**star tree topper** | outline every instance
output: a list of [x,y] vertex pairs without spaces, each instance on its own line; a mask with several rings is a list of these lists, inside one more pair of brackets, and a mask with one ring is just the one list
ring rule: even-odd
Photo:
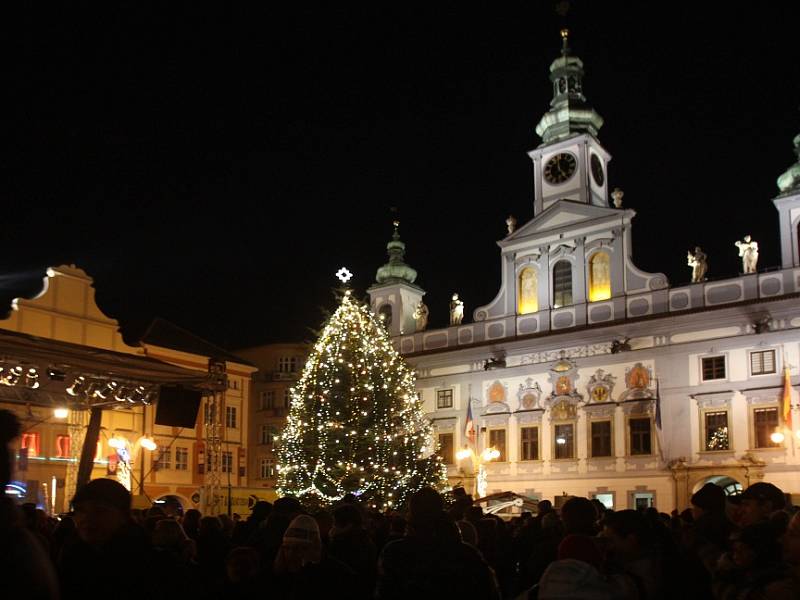
[[346,267],[342,267],[336,274],[337,278],[341,281],[346,284],[353,276],[353,275]]

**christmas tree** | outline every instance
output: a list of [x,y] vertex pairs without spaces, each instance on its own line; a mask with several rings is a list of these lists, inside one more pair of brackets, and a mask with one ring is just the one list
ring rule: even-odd
[[278,492],[282,495],[294,495],[309,504],[327,505],[340,499],[347,493],[353,493],[368,505],[381,509],[402,506],[410,494],[426,485],[442,490],[447,486],[446,468],[439,457],[433,454],[431,424],[424,418],[419,397],[415,390],[415,375],[393,347],[383,326],[367,306],[359,305],[347,289],[339,307],[326,324],[307,361],[300,380],[292,390],[290,411],[286,427],[279,441]]

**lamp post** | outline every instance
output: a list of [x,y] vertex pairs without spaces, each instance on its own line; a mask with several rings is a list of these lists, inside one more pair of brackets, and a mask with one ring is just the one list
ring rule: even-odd
[[488,486],[488,479],[485,465],[494,460],[500,457],[500,451],[492,447],[488,447],[478,454],[471,448],[465,447],[456,453],[456,457],[460,462],[471,458],[472,472],[474,474],[476,463],[478,466],[478,472],[476,480],[476,487],[475,492],[478,498],[483,498],[486,494]]

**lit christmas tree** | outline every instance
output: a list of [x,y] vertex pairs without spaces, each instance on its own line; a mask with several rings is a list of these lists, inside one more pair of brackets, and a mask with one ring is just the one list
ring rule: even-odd
[[447,487],[446,468],[439,457],[433,454],[431,425],[424,417],[415,387],[415,375],[393,347],[383,326],[367,306],[359,305],[347,289],[338,308],[326,324],[307,361],[300,380],[292,392],[291,407],[286,427],[281,436],[278,450],[279,464],[278,492],[282,495],[294,495],[309,504],[329,504],[352,492],[369,505],[380,509],[404,505],[409,494],[427,485],[443,491]]

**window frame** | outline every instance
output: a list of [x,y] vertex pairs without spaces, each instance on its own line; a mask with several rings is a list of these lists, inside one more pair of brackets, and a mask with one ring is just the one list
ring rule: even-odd
[[233,473],[234,469],[233,452],[231,451],[222,451],[220,459],[220,473]]
[[264,480],[268,480],[275,479],[277,474],[276,469],[277,464],[274,458],[267,457],[261,457],[259,465],[259,479]]
[[[553,422],[552,427],[552,444],[553,448],[552,455],[552,460],[557,461],[573,461],[577,459],[577,434],[576,436],[577,422],[574,420],[569,420],[567,421],[563,421]],[[564,426],[571,426],[571,444],[558,444],[556,440],[558,439],[557,429]],[[571,448],[570,456],[562,457],[558,457],[558,449],[560,446]]]
[[[452,409],[454,406],[454,387],[445,388],[436,390],[436,402],[437,410],[441,410]],[[442,398],[448,397],[446,396],[449,395],[449,404],[442,404]]]
[[181,471],[187,471],[189,468],[189,448],[187,447],[180,446],[175,448],[174,470]]
[[[522,425],[520,428],[520,447],[519,454],[521,462],[532,462],[541,460],[541,446],[540,441],[541,429],[539,425]],[[535,444],[535,456],[526,458],[526,444]],[[524,430],[536,430],[532,440],[525,440]]]
[[[455,457],[455,437],[453,432],[437,432],[437,454],[442,457],[444,464],[448,465],[452,465],[456,464]],[[444,453],[446,447],[441,444],[442,437],[449,437],[450,439],[449,445],[450,449],[449,456]]]
[[[716,354],[700,357],[700,382],[707,382],[726,381],[728,378],[729,369],[728,368],[728,358],[727,354]],[[722,377],[705,378],[705,361],[719,359],[721,358],[723,362],[723,369],[724,373]]]
[[[778,373],[778,354],[774,348],[754,350],[748,351],[748,368],[751,377],[758,377],[766,375],[774,375]],[[772,356],[772,361],[773,371],[767,371],[755,372],[753,369],[753,357],[756,355],[763,355],[771,352]],[[762,359],[762,368],[763,366],[763,357]]]
[[[733,451],[733,438],[731,426],[731,416],[729,407],[709,407],[701,410],[701,452],[715,453],[719,452],[724,453]],[[710,449],[708,446],[709,441],[708,422],[708,417],[714,415],[723,413],[726,415],[726,427],[728,431],[728,447],[725,449]]]
[[172,470],[172,454],[171,447],[167,446],[158,446],[158,455],[156,460],[157,470],[161,471],[164,470]]
[[[507,444],[508,436],[506,427],[497,427],[495,428],[490,428],[487,432],[487,436],[488,446],[499,450],[500,454],[497,459],[491,461],[498,463],[508,462],[508,449]],[[493,435],[498,434],[502,432],[502,448],[498,448],[496,444],[493,441]]]
[[[777,444],[773,442],[769,438],[773,432],[781,427],[781,417],[779,404],[776,403],[753,405],[750,410],[750,417],[752,437],[751,438],[752,449],[757,450],[772,450],[785,448],[785,441]],[[771,431],[767,433],[768,445],[759,446],[756,413],[766,412],[767,411],[775,411],[775,425]]]
[[[225,423],[226,429],[238,429],[238,421],[237,406],[225,406]],[[230,424],[232,419],[233,425]],[[233,417],[231,420],[231,416]]]
[[[561,257],[554,263],[551,271],[552,281],[552,304],[553,308],[560,308],[574,305],[574,279],[573,274],[574,266],[570,260]],[[558,281],[556,277],[556,270],[562,263],[569,267],[569,301],[564,303],[566,288],[562,289],[557,288]],[[562,281],[561,284],[563,286],[566,279],[562,274],[558,274]],[[562,302],[559,302],[559,297],[561,298]]]
[[[655,443],[655,438],[653,430],[654,425],[654,421],[653,417],[646,415],[631,415],[626,420],[626,435],[628,447],[627,455],[630,457],[642,457],[653,456],[656,450]],[[649,423],[648,431],[650,451],[646,453],[642,452],[634,453],[634,438],[632,428],[632,421],[645,421],[646,419]]]
[[[614,451],[614,426],[613,419],[609,417],[610,418],[602,418],[590,419],[588,422],[588,440],[589,446],[588,450],[589,458],[613,458],[615,454]],[[608,454],[596,455],[594,453],[594,438],[595,438],[593,429],[595,424],[600,424],[603,423],[608,423]]]

